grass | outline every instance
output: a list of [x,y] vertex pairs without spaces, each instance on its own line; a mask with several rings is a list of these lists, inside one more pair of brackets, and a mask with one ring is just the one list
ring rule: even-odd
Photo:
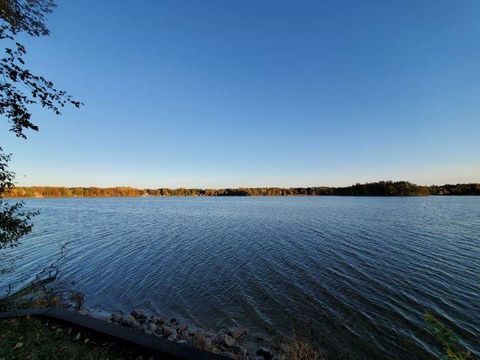
[[133,359],[137,360],[154,358],[153,354],[147,352],[147,350],[135,347],[131,344],[123,343],[106,338],[99,334],[77,328],[55,321],[34,317],[26,317],[22,318],[0,319],[0,359],[51,359],[55,360],[66,359],[90,359],[95,360],[118,359]]
[[295,336],[294,338],[285,342],[281,345],[281,349],[285,359],[288,360],[326,360],[327,358],[325,352],[315,347],[312,342]]
[[474,359],[473,355],[469,352],[461,348],[460,346],[458,337],[449,329],[437,318],[431,313],[427,312],[424,317],[426,322],[428,326],[435,336],[437,340],[442,346],[444,354],[444,359],[451,360],[472,360]]

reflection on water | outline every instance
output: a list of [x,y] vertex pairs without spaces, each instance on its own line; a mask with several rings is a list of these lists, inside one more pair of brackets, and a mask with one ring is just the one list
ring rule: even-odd
[[440,317],[461,336],[471,351],[480,352],[479,336],[480,332],[480,198],[469,197],[384,198],[321,197],[251,198],[160,198],[50,199],[27,200],[27,206],[40,210],[34,233],[24,240],[24,245],[6,254],[17,256],[13,267],[7,259],[1,258],[8,272],[0,277],[0,285],[28,281],[33,274],[58,256],[60,244],[71,237],[66,261],[61,266],[64,281],[85,293],[88,306],[125,311],[138,307],[186,319],[201,326],[219,328],[237,321],[259,332],[289,332],[293,321],[310,324],[321,333],[334,332],[329,339],[331,346],[347,349],[365,357],[386,358],[432,358],[438,350],[421,317],[428,309]]

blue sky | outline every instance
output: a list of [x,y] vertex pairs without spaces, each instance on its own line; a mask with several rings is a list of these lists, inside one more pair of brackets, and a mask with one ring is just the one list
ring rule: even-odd
[[420,1],[367,1],[195,0],[89,1],[61,1],[49,22],[51,37],[25,40],[30,66],[85,103],[81,110],[67,109],[60,118],[41,111],[34,112],[41,131],[30,133],[26,141],[17,139],[1,125],[3,147],[14,154],[14,167],[20,185],[176,187],[277,186],[341,185],[386,179],[406,179],[421,184],[480,181],[480,1]]

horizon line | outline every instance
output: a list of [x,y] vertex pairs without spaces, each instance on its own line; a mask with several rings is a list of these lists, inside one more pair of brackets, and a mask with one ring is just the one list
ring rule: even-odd
[[198,189],[202,190],[209,189],[213,190],[232,189],[276,188],[279,189],[306,188],[341,188],[354,186],[360,184],[360,185],[382,183],[409,183],[413,185],[426,187],[435,186],[457,185],[480,184],[480,181],[476,182],[437,183],[425,184],[418,184],[414,182],[406,180],[377,180],[379,181],[356,182],[349,185],[313,185],[275,186],[236,186],[214,187],[203,187],[199,186],[189,187],[182,186],[178,187],[161,186],[155,187],[140,187],[129,185],[115,185],[107,186],[85,185],[16,185],[15,188],[95,188],[102,189],[125,188],[140,190],[159,189],[167,189],[171,190],[182,189]]

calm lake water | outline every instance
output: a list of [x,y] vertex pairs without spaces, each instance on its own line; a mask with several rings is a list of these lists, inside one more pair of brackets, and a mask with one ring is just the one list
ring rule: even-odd
[[41,213],[35,220],[35,231],[3,261],[4,273],[0,278],[0,286],[13,282],[20,283],[29,281],[32,275],[56,257],[63,242],[70,238],[66,260],[60,265],[63,282],[85,293],[88,307],[127,311],[137,307],[184,319],[197,325],[217,329],[228,326],[236,321],[250,328],[250,332],[288,334],[294,324],[307,324],[323,334],[331,334],[328,339],[329,346],[355,353],[358,357],[396,359],[435,358],[440,350],[426,328],[422,314],[432,311],[457,333],[470,351],[480,355],[480,197],[421,197],[399,198],[343,197],[253,197],[229,198],[150,198],[38,199],[25,201],[29,208],[39,209]]

